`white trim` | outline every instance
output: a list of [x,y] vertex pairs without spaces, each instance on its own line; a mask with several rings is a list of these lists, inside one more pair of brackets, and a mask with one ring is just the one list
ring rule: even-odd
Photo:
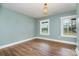
[[72,19],[71,18],[77,17],[77,15],[69,15],[71,16],[66,16],[60,17],[64,19],[68,18]]
[[72,42],[65,41],[61,40],[53,39],[42,37],[33,37],[35,38],[47,40],[59,42],[69,44],[76,45],[76,43]]
[[64,41],[53,39],[46,38],[42,37],[32,37],[34,38],[30,38],[16,42],[12,43],[6,45],[0,46],[0,50],[1,49],[15,45],[21,43],[32,40],[37,38],[40,39],[46,40],[59,42],[69,44],[76,45],[76,43],[72,42]]
[[61,36],[66,37],[76,38],[76,36],[71,35],[67,35],[61,34]]
[[76,38],[76,36],[70,35],[64,35],[63,32],[64,32],[63,29],[63,21],[62,20],[66,18],[70,18],[70,19],[74,17],[76,17],[76,15],[70,15],[72,16],[68,16],[60,17],[61,21],[61,36],[65,37],[69,37]]
[[30,38],[16,42],[11,43],[6,45],[0,46],[0,49],[5,48],[11,46],[24,42],[29,41],[35,38]]
[[76,48],[76,52],[79,57],[79,52],[78,48]]

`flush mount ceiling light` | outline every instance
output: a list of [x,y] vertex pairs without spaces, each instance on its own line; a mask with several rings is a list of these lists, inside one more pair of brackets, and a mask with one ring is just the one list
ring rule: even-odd
[[43,10],[44,15],[47,16],[48,14],[48,4],[46,3],[44,3]]

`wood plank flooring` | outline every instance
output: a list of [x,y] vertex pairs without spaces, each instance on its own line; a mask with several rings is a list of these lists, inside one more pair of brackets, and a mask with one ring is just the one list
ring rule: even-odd
[[22,43],[9,47],[1,49],[0,50],[0,56],[76,56],[75,47],[77,46],[73,45],[67,44],[51,41],[38,39],[35,39],[33,40]]

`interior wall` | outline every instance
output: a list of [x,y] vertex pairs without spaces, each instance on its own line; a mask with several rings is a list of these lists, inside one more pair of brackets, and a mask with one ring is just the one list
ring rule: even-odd
[[[39,18],[41,19],[36,19],[26,16],[22,14],[8,9],[1,6],[0,7],[0,46],[3,45],[4,45],[18,41],[29,38],[34,37],[45,37],[59,40],[63,40],[72,42],[76,42],[76,38],[62,37],[61,35],[61,31],[60,33],[61,29],[60,30],[61,26],[60,28],[61,25],[61,22],[60,17],[62,16],[66,16],[75,15],[76,13],[76,11],[72,11],[68,12],[55,15],[49,17]],[[46,18],[50,19],[50,35],[46,36],[44,35],[40,35],[40,20],[48,19]]]
[[[37,20],[36,27],[36,37],[43,37],[50,38],[54,39],[67,41],[71,42],[75,42],[76,44],[76,38],[66,37],[62,37],[61,34],[61,21],[60,17],[67,16],[76,15],[76,10],[73,11],[67,12],[66,12],[54,15],[53,15],[49,17],[44,17]],[[49,27],[50,31],[50,35],[40,35],[40,20],[44,20],[45,19],[49,19],[50,21],[50,25],[49,23],[50,27],[49,25],[50,29]]]
[[79,4],[77,4],[77,47],[79,51]]
[[4,45],[18,41],[29,38],[34,37],[34,33],[35,29],[34,26],[35,28],[35,20],[34,19],[29,17],[22,14],[8,9],[1,6],[0,7],[0,46],[3,45]]

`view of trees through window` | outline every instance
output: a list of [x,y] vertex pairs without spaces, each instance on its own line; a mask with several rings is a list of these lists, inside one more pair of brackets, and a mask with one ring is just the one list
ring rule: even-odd
[[[42,31],[43,33],[48,33],[48,25],[47,26],[48,22],[46,21],[46,22],[42,22],[42,24],[45,24],[43,25],[44,27],[42,28]],[[45,25],[45,26],[44,25]]]
[[49,19],[45,19],[47,20],[41,20],[40,23],[40,34],[43,35],[49,35]]

